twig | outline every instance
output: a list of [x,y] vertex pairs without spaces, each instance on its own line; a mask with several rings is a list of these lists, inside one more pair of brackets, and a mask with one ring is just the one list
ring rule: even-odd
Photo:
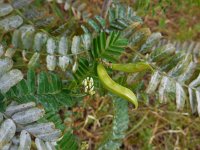
[[155,137],[159,136],[163,134],[167,134],[176,133],[176,134],[180,133],[184,135],[185,137],[186,133],[182,130],[166,130],[168,131],[163,131],[156,134],[151,137],[151,144],[155,138]]
[[151,137],[149,141],[149,145],[151,145],[155,136],[156,133],[158,129],[159,119],[157,119],[153,132],[153,136]]
[[128,137],[135,129],[136,129],[146,120],[149,113],[148,111],[141,120],[127,132]]
[[105,19],[106,19],[108,12],[110,6],[112,2],[112,0],[104,0],[102,8],[101,16]]

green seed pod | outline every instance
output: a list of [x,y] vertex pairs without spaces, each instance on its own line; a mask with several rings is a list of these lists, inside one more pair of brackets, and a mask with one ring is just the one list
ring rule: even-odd
[[120,85],[112,80],[108,74],[107,74],[106,70],[102,64],[98,64],[97,69],[97,71],[99,79],[105,88],[115,94],[126,100],[127,100],[136,106],[134,107],[137,108],[138,106],[138,102],[136,97],[134,93],[129,89]]
[[138,62],[136,63],[120,64],[110,64],[110,68],[113,70],[115,70],[129,73],[133,73],[140,72],[148,70],[152,70],[153,72],[153,69],[148,63],[144,62]]

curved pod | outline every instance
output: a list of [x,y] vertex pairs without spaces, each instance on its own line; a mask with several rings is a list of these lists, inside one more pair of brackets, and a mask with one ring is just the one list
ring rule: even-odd
[[138,106],[138,102],[136,97],[134,93],[129,89],[120,85],[112,80],[109,75],[108,75],[106,70],[102,64],[98,64],[97,69],[97,71],[99,79],[105,88],[113,93],[130,102],[135,105],[135,108],[139,107]]

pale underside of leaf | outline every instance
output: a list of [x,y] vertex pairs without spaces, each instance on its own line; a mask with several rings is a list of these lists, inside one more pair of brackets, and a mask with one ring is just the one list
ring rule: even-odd
[[56,51],[56,47],[57,49],[56,45],[56,41],[52,38],[50,38],[47,40],[46,49],[47,47],[47,52],[48,54],[52,54],[53,55]]
[[45,141],[52,141],[52,142],[56,141],[60,138],[62,134],[60,130],[57,129],[51,132],[38,135],[37,137]]
[[25,129],[26,130],[31,133],[31,134],[36,135],[42,134],[54,131],[55,129],[55,125],[52,123],[40,123],[42,124],[37,124],[26,126]]
[[15,85],[20,81],[23,79],[23,75],[21,71],[16,69],[12,69],[14,70],[11,70],[3,75],[0,79],[0,89],[2,93],[6,93],[9,89]]
[[178,83],[176,83],[176,102],[177,108],[178,110],[182,110],[184,107],[185,103],[187,99],[187,96],[182,86],[183,85],[181,85]]
[[56,67],[56,56],[52,55],[48,55],[46,58],[47,65],[47,69],[51,71],[54,71]]
[[0,4],[0,17],[7,15],[13,11],[13,7],[9,4],[5,3],[1,3],[3,4]]
[[154,91],[155,93],[155,91],[157,88],[159,84],[162,77],[157,70],[152,76],[149,84],[148,85],[147,90],[146,88],[146,92],[149,94],[152,94]]
[[8,58],[2,58],[4,59],[0,59],[0,77],[12,68],[13,64],[13,63],[12,59]]
[[0,20],[0,29],[2,29],[6,31],[8,31],[18,28],[21,24],[22,26],[23,20],[19,15],[15,15],[17,16],[10,16],[4,19]]
[[67,55],[67,54],[69,50],[68,40],[67,37],[63,36],[60,38],[58,51],[60,55],[65,55],[63,56]]
[[38,150],[47,150],[47,148],[44,142],[38,138],[36,138],[35,141],[36,146]]
[[2,124],[0,130],[0,148],[1,148],[11,140],[15,134],[16,130],[16,126],[14,122],[10,119],[6,119]]
[[30,150],[31,146],[31,137],[29,133],[27,131],[23,130],[22,132],[21,130],[20,138],[20,142],[19,149],[17,150]]
[[9,116],[11,116],[15,113],[29,109],[36,106],[37,105],[33,102],[28,102],[30,103],[27,103],[15,106],[17,105],[12,106],[14,105],[12,105],[7,107],[5,114]]
[[42,109],[36,108],[32,108],[21,112],[15,113],[12,117],[12,118],[16,123],[21,124],[26,124],[31,123],[38,120],[44,115],[44,110]]
[[75,55],[80,51],[80,37],[78,36],[74,36],[72,41],[72,45],[71,50],[72,54],[76,54]]

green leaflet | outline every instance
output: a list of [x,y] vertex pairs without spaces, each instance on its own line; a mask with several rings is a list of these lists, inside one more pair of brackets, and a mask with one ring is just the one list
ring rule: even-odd
[[53,2],[53,4],[50,4],[51,7],[55,14],[63,20],[64,20],[64,16],[61,11],[56,4],[56,2]]
[[84,32],[84,33],[88,33],[97,32],[98,33],[102,31],[106,28],[106,20],[104,19],[100,16],[95,16],[94,19],[88,19],[85,25],[81,25],[81,27]]
[[81,83],[83,79],[85,79],[88,75],[89,77],[90,72],[90,68],[88,60],[84,59],[80,59],[79,61],[78,59],[78,67],[76,71],[73,75],[74,78],[77,83]]
[[112,128],[110,132],[107,134],[105,134],[105,137],[102,142],[98,147],[97,149],[100,150],[115,150],[119,149],[122,143],[122,140],[125,136],[125,132],[128,128],[129,119],[128,112],[128,103],[120,98],[115,98],[117,99],[113,99],[114,117],[113,117],[114,119],[112,124]]
[[141,24],[143,23],[142,19],[140,17],[136,16],[136,15],[134,11],[131,7],[123,5],[121,5],[117,3],[113,3],[113,4],[109,11],[109,15],[110,29],[113,30],[123,30],[132,24],[136,22],[139,22]]
[[63,90],[62,87],[62,82],[61,80],[56,74],[43,72],[40,73],[36,76],[33,70],[29,70],[27,77],[27,80],[23,80],[20,82],[7,93],[6,92],[5,97],[9,100],[15,100],[21,102],[28,102],[31,100],[42,104],[46,110],[57,110],[62,106],[67,106],[71,107],[76,103],[72,99],[68,92]]
[[61,119],[61,118],[58,111],[54,111],[50,110],[51,111],[47,111],[44,115],[43,118],[40,119],[39,122],[44,123],[45,121],[45,123],[49,122],[53,122],[55,125],[55,127],[59,129],[64,132],[64,131],[66,128],[66,127]]
[[70,150],[78,150],[79,147],[77,141],[76,137],[72,134],[72,133],[69,132],[65,133],[65,134],[62,139],[63,140],[61,140],[58,142],[56,143],[59,144],[55,147],[59,150],[65,150],[63,149]]
[[101,32],[99,36],[93,40],[93,47],[90,53],[93,59],[105,58],[106,59],[109,61],[114,62],[118,61],[118,59],[121,54],[124,50],[127,45],[127,43],[128,41],[120,36],[120,32],[111,32],[109,36],[107,38],[105,32]]

